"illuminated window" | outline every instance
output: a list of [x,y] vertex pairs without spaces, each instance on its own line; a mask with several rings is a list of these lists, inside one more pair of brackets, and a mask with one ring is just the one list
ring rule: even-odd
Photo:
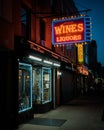
[[22,112],[32,108],[32,66],[28,64],[20,63],[19,64],[19,73],[18,77],[19,87],[18,95],[19,101],[19,112]]

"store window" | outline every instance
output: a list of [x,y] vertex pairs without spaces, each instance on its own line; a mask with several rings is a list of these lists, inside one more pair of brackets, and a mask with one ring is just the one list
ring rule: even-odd
[[33,98],[33,103],[38,104],[44,104],[51,101],[52,99],[51,95],[52,96],[51,92],[52,94],[51,89],[52,89],[51,82],[52,78],[51,80],[51,69],[49,68],[43,67],[39,67],[41,68],[35,67],[37,68],[33,68],[33,87],[32,91],[33,89],[32,93],[33,91],[32,98],[33,96],[32,100]]
[[19,63],[19,112],[25,111],[32,108],[32,66],[29,64]]

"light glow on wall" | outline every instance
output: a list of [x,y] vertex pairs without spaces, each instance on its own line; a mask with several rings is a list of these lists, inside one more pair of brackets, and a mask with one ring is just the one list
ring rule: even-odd
[[77,72],[84,75],[89,75],[89,72],[87,67],[82,65],[78,65],[77,68]]

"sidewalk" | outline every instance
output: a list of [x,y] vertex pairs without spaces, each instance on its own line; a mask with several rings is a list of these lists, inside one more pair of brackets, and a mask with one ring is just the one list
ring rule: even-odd
[[94,98],[85,97],[81,98],[75,99],[66,104],[61,106],[56,109],[55,109],[43,114],[34,114],[34,120],[31,121],[26,123],[19,126],[18,130],[104,130],[104,121],[102,121],[102,117],[104,108],[104,100],[101,98]]

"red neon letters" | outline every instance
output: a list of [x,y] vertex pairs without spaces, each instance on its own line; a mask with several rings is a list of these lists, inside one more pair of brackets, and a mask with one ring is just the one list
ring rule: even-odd
[[56,35],[61,34],[66,34],[79,32],[83,32],[84,28],[83,27],[83,23],[80,23],[76,24],[64,25],[64,24],[54,27],[55,31],[55,33]]
[[62,24],[64,23],[58,24],[57,23],[55,27],[54,25],[54,34],[55,38],[54,36],[55,39],[54,39],[56,43],[65,42],[75,41],[79,40],[83,40],[84,27],[84,23],[82,22],[76,22],[78,23],[73,22],[75,23],[67,22],[66,23]]

